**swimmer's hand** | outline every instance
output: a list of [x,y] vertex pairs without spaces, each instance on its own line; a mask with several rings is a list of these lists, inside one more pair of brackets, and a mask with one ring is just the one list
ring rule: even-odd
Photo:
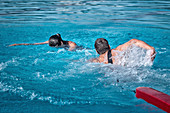
[[150,51],[151,60],[153,61],[155,59],[156,53],[155,48],[153,47],[150,49],[151,53]]
[[11,46],[16,46],[18,44],[10,44],[12,45],[8,45]]
[[152,61],[155,59],[156,53],[155,49],[152,47],[151,48],[147,50],[146,55],[149,56]]

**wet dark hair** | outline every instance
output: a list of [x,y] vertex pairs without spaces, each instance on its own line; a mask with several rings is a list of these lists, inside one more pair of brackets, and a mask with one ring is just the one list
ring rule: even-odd
[[60,34],[55,34],[57,35],[52,35],[49,40],[49,46],[54,47],[61,46],[61,42],[63,41]]
[[103,38],[98,38],[95,42],[95,48],[97,52],[99,55],[103,54],[107,51],[110,50],[110,47],[107,40]]

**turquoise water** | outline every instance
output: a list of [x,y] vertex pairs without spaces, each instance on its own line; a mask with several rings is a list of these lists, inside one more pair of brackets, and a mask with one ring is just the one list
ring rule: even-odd
[[[115,1],[107,0],[96,0],[92,1],[82,0],[62,1],[48,0],[1,0],[0,3],[0,86],[0,113],[6,113],[37,112],[41,113],[52,112],[63,113],[67,112],[80,113],[127,113],[131,112],[142,113],[165,113],[162,110],[135,97],[134,90],[138,87],[144,86],[154,88],[165,93],[170,94],[170,66],[169,62],[170,58],[170,1],[160,0],[139,1],[131,0],[119,0]],[[143,60],[145,52],[136,47],[131,52],[131,58],[125,61],[121,61],[120,65],[109,65],[93,63],[88,63],[87,60],[98,56],[94,48],[94,43],[96,39],[101,37],[106,38],[109,42],[110,46],[114,48],[133,38],[142,40],[155,47],[157,54],[153,64],[149,61]],[[79,45],[84,47],[84,49],[70,52],[62,48],[53,48],[46,45],[20,46],[8,47],[8,45],[15,43],[30,43],[43,42],[48,40],[50,36],[59,32],[64,40],[74,41]]]

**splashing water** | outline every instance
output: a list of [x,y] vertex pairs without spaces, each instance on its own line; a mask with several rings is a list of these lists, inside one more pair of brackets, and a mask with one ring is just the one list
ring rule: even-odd
[[133,46],[128,47],[128,49],[124,51],[121,52],[117,51],[115,52],[118,52],[118,55],[114,57],[115,61],[115,64],[129,67],[133,67],[138,66],[138,67],[143,66],[152,66],[153,64],[152,60],[151,62],[151,58],[150,54],[151,52],[152,51],[148,50],[135,46],[136,45],[131,45]]

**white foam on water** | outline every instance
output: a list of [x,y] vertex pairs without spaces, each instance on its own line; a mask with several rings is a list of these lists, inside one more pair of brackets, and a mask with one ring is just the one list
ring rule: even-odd
[[[85,104],[96,104],[103,103],[107,104],[109,102],[98,101],[88,100],[84,99],[86,100],[81,100],[75,98],[77,97],[70,99],[72,98],[63,98],[59,97],[49,96],[48,95],[46,96],[41,93],[42,94],[38,93],[34,92],[36,91],[27,90],[29,91],[25,90],[22,86],[15,86],[17,87],[10,85],[8,85],[2,82],[0,82],[0,92],[9,92],[17,95],[30,100],[35,100],[46,101],[52,104],[61,106],[62,105],[80,104],[84,105]],[[117,103],[112,103],[115,104]]]
[[63,48],[61,49],[60,49],[56,52],[58,53],[62,53],[67,51]]
[[55,53],[57,52],[53,52],[49,51],[46,53]]
[[33,64],[37,64],[37,63],[39,59],[37,58],[35,59]]
[[89,50],[85,50],[85,54],[86,56],[91,55],[92,55],[92,49],[91,51]]
[[66,72],[61,71],[57,71],[54,73],[50,73],[36,72],[32,75],[34,75],[34,78],[32,79],[39,80],[52,81],[58,79],[64,80],[65,79],[72,77],[76,77],[76,73],[75,75],[76,71],[75,73],[76,70],[72,69],[68,69],[70,70]]
[[0,71],[6,68],[7,66],[7,62],[5,63],[2,62],[0,65]]
[[18,59],[21,60],[21,58],[13,58],[10,60],[5,62],[1,62],[0,65],[0,71],[3,71],[9,64],[13,64],[14,66],[18,66],[19,64],[18,60],[17,62]]
[[167,53],[167,48],[158,48],[158,52],[159,54],[163,54]]

